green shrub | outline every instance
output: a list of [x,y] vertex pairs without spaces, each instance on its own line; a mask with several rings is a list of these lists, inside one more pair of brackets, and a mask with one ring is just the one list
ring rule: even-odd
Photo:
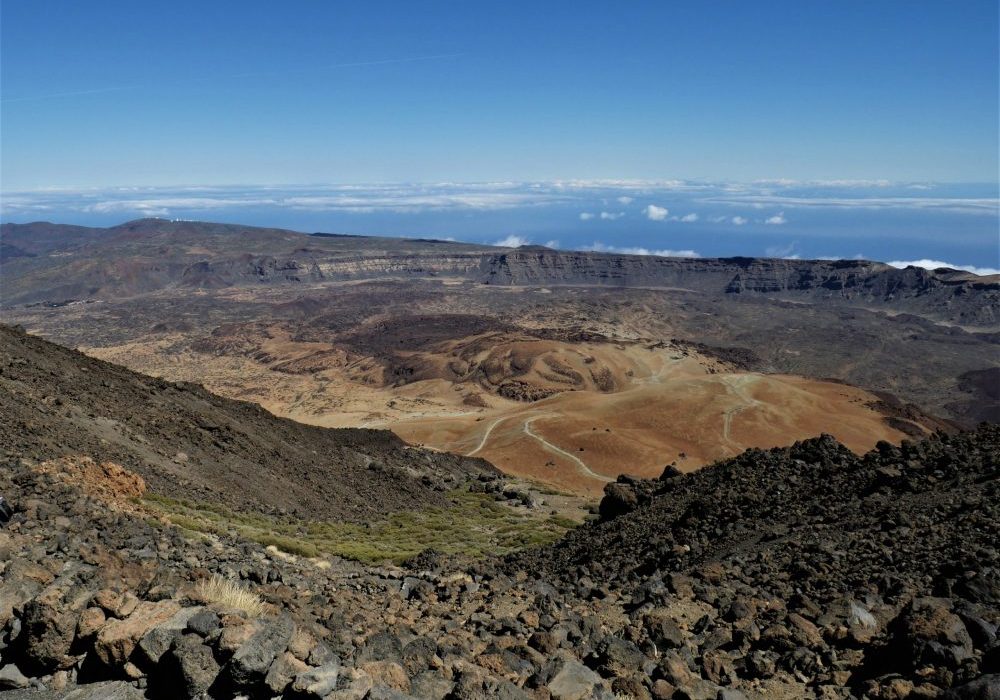
[[143,500],[145,507],[187,530],[217,535],[233,533],[244,539],[267,546],[272,545],[285,552],[307,557],[329,554],[371,563],[385,561],[399,562],[430,548],[445,552],[479,557],[488,554],[504,554],[517,549],[541,545],[554,541],[578,523],[564,517],[517,511],[495,500],[489,495],[457,490],[448,494],[451,505],[445,508],[434,507],[419,511],[404,511],[392,514],[384,521],[372,523],[356,523],[278,519],[256,513],[235,512],[219,504],[198,504],[148,493]]

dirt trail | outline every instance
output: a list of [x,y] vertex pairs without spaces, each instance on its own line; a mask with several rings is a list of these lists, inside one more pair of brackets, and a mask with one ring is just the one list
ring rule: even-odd
[[525,433],[540,443],[544,448],[567,458],[576,463],[582,473],[591,478],[605,482],[613,481],[613,479],[605,475],[593,471],[580,459],[571,453],[549,442],[543,437],[531,430],[531,425],[535,420],[545,417],[551,417],[552,413],[547,416],[536,416],[526,420],[523,425],[523,429]]
[[[746,410],[764,404],[748,394],[748,387],[761,379],[760,375],[731,375],[723,378],[727,393],[744,402],[725,410],[722,415],[723,421],[723,439],[732,444],[731,435],[732,417]],[[737,452],[743,451],[742,447],[736,446]]]
[[[826,430],[862,452],[879,439],[898,440],[900,435],[882,421],[881,415],[867,406],[872,397],[857,389],[783,376],[738,372],[727,373],[699,357],[678,356],[668,352],[637,356],[629,385],[614,393],[565,392],[528,404],[514,404],[497,407],[497,413],[444,421],[430,417],[392,425],[405,439],[492,460],[503,470],[591,494],[624,470],[635,475],[656,476],[671,459],[683,459],[685,471],[731,456],[751,446],[765,448],[780,444],[784,435],[802,439]],[[557,456],[560,469],[552,471],[548,456]],[[546,419],[541,428],[534,427],[540,418]],[[586,453],[577,454],[577,446],[585,447]]]
[[465,455],[471,457],[483,449],[493,430],[498,424],[510,417],[511,416],[502,416],[491,423],[483,435],[482,438],[476,448]]

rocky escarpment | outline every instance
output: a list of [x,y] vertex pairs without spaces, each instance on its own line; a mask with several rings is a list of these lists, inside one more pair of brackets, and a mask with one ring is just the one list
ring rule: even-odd
[[992,326],[1000,322],[1000,280],[995,277],[982,278],[956,270],[927,270],[910,266],[901,270],[881,263],[859,260],[828,261],[745,258],[692,259],[528,249],[482,257],[478,280],[489,284],[522,285],[553,284],[681,288],[715,294],[767,294],[798,299],[837,301],[891,308],[917,314],[928,314],[962,324]]
[[826,437],[767,452],[756,450],[687,477],[670,470],[658,481],[619,481],[608,488],[600,522],[582,527],[556,546],[497,561],[470,562],[425,552],[400,567],[367,567],[335,558],[308,560],[239,540],[232,532],[203,539],[152,518],[122,498],[142,485],[120,469],[72,464],[9,460],[0,465],[0,489],[14,505],[14,517],[0,533],[0,686],[75,690],[75,698],[241,697],[478,700],[493,698],[551,700],[633,698],[762,699],[766,698],[971,699],[992,697],[1000,682],[997,528],[999,431],[994,425],[960,437],[939,437],[900,448],[885,446],[860,459]]

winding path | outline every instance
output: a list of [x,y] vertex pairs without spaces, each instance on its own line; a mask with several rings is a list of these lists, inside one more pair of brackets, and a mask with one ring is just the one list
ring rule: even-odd
[[567,451],[549,442],[544,438],[531,430],[531,424],[536,420],[546,416],[535,416],[525,421],[523,425],[524,432],[529,436],[541,443],[544,448],[567,458],[576,463],[582,473],[591,478],[605,482],[611,482],[613,479],[605,475],[597,473],[590,469],[584,462],[574,455]]
[[482,450],[495,427],[501,422],[502,422],[511,416],[503,416],[493,421],[488,427],[476,448],[465,454],[470,457]]
[[739,375],[725,381],[727,392],[745,403],[726,409],[723,413],[723,440],[732,443],[731,436],[731,426],[733,417],[739,413],[762,403],[748,394],[746,390],[748,385],[757,381],[759,377],[752,375]]

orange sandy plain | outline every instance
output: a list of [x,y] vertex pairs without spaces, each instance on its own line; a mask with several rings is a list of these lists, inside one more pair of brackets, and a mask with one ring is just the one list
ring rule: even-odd
[[[276,414],[328,427],[358,426],[390,428],[410,443],[486,458],[506,472],[570,492],[597,496],[606,482],[623,473],[647,477],[657,476],[672,461],[685,472],[752,447],[770,448],[828,432],[856,452],[868,451],[879,439],[898,443],[905,435],[886,424],[882,415],[870,406],[878,399],[868,392],[846,385],[791,376],[733,372],[714,360],[670,346],[630,344],[538,342],[488,350],[497,367],[505,357],[528,353],[531,369],[517,378],[552,389],[557,376],[545,371],[549,365],[581,369],[583,364],[605,368],[615,390],[599,392],[590,382],[535,402],[512,401],[484,390],[477,383],[430,379],[393,387],[356,379],[365,361],[350,362],[317,343],[293,343],[279,336],[261,346],[267,362],[242,356],[213,356],[187,351],[169,356],[161,351],[172,339],[90,350],[91,354],[169,379],[196,381],[225,396],[256,401]],[[290,361],[307,362],[319,352],[328,364],[309,374],[288,374],[271,368]],[[475,393],[485,406],[469,406],[464,400]],[[427,360],[441,362],[443,353]]]

